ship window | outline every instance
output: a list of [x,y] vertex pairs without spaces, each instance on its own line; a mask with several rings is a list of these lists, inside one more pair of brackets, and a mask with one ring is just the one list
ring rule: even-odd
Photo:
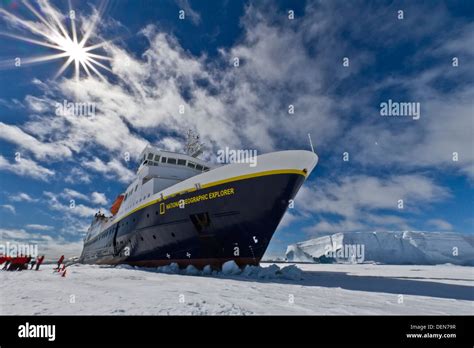
[[141,241],[144,241],[143,237],[140,237]]
[[159,155],[155,155],[154,158],[155,161],[158,162],[160,161],[160,156]]
[[182,159],[178,159],[178,160],[177,164],[180,165],[184,165],[182,166],[186,165],[186,160]]
[[149,218],[149,214],[147,214],[147,218]]
[[146,160],[142,163],[145,165],[146,165],[148,161]]
[[153,235],[153,239],[156,239],[156,237],[157,236]]
[[175,237],[175,234],[173,232],[171,233],[172,237]]
[[188,162],[187,166],[194,169],[195,168],[195,164],[192,162]]
[[198,164],[196,166],[197,171],[198,170],[202,170],[203,168],[204,167]]
[[166,157],[162,157],[161,160],[162,163],[166,163],[167,159]]
[[170,164],[176,164],[176,159],[174,158],[168,158],[167,163]]
[[208,167],[204,167],[203,169],[204,171],[208,171],[210,169]]
[[135,187],[135,193],[137,191],[138,185],[138,183]]
[[149,153],[147,158],[148,160],[152,160],[153,158],[153,154],[151,153]]

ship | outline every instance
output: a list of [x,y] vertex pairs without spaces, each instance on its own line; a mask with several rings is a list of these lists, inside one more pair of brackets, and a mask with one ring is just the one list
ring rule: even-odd
[[184,153],[166,151],[147,145],[140,155],[136,177],[123,193],[119,194],[111,208],[109,217],[99,211],[94,217],[84,239],[84,246],[78,262],[88,264],[127,264],[135,266],[154,267],[176,263],[182,268],[192,265],[198,268],[208,265],[217,270],[227,261],[234,260],[239,266],[258,265],[266,250],[274,233],[288,208],[293,204],[295,196],[318,162],[318,157],[313,151],[299,150],[278,151],[259,155],[252,164],[239,162],[214,165],[199,158],[203,148],[198,136],[188,132]]

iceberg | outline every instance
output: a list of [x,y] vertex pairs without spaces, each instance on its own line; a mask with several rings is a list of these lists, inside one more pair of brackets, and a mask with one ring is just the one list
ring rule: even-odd
[[349,255],[345,255],[344,250],[350,250],[349,246],[361,246],[364,253],[363,258],[364,262],[373,262],[385,264],[416,264],[423,265],[446,264],[465,265],[474,266],[474,235],[446,232],[393,231],[376,231],[372,232],[347,232],[321,236],[310,240],[287,246],[286,257],[287,261],[298,262],[310,262],[323,263],[327,262],[346,263],[355,261]]

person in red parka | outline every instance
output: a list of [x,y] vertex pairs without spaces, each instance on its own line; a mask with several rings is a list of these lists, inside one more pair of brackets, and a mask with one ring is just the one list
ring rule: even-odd
[[44,255],[41,255],[43,256],[37,258],[36,262],[36,266],[35,270],[38,271],[40,266],[42,263],[44,259]]
[[59,258],[57,266],[56,270],[57,269],[58,271],[64,259],[64,255],[63,255]]
[[21,255],[20,256],[14,257],[12,257],[10,266],[9,266],[8,270],[11,271],[21,270],[23,269],[23,265],[27,262],[27,258],[25,256]]
[[5,264],[3,268],[1,269],[6,270],[8,269],[11,262],[11,260],[12,258],[8,256],[4,256],[5,261],[4,262]]

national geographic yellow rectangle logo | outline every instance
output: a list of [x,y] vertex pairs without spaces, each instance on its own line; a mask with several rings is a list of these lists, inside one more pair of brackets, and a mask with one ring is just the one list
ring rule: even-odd
[[161,215],[165,213],[165,205],[166,204],[162,203],[160,205],[160,213]]
[[[214,191],[209,193],[198,195],[177,201],[166,204],[166,210],[172,209],[174,208],[183,207],[189,204],[192,204],[204,201],[223,198],[229,196],[234,195],[236,189],[232,188],[229,188],[218,191]],[[160,214],[162,209],[160,204]],[[165,209],[163,206],[163,212]]]

